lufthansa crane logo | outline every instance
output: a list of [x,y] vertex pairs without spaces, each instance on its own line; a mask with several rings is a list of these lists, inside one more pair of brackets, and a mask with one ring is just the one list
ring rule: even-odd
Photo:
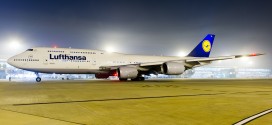
[[205,52],[210,52],[211,48],[211,44],[209,40],[204,40],[202,43],[202,47]]

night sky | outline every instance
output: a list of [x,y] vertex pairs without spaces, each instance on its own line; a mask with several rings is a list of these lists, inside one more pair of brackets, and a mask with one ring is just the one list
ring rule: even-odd
[[[103,50],[111,46],[115,51],[123,53],[134,54],[177,56],[180,52],[188,53],[209,33],[215,34],[216,36],[211,56],[220,56],[251,53],[256,52],[266,53],[265,56],[241,60],[242,59],[220,62],[215,62],[212,66],[228,66],[241,67],[264,68],[272,68],[272,1],[268,0],[107,0],[74,0],[72,1],[66,0],[0,0],[0,58],[8,57],[23,51],[28,48],[35,47],[51,47],[53,46]],[[11,44],[13,40],[21,43],[21,47],[13,47]]]

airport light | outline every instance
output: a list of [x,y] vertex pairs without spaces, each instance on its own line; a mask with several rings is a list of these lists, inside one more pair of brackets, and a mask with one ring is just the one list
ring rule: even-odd
[[106,51],[110,53],[111,53],[115,51],[114,47],[110,46],[108,46],[105,48],[105,52]]
[[187,54],[185,52],[181,51],[178,53],[179,58],[180,57],[185,57]]
[[10,39],[10,40],[8,45],[10,49],[16,49],[16,50],[21,48],[21,40],[20,40],[17,38],[14,38]]

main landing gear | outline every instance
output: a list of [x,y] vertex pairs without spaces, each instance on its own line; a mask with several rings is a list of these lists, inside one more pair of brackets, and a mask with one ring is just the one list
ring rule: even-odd
[[130,80],[133,81],[144,81],[146,79],[143,77],[137,77],[133,79]]
[[129,79],[125,78],[119,78],[119,81],[127,81]]
[[[131,79],[131,81],[144,81],[145,79],[145,77],[138,77]],[[119,81],[127,81],[129,79],[125,78],[119,78]]]
[[36,81],[37,82],[41,82],[41,78],[38,73],[39,72],[35,72],[36,76],[37,76]]

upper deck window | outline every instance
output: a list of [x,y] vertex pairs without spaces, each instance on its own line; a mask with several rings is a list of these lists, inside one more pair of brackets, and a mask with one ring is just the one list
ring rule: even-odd
[[25,51],[33,51],[33,49],[28,49]]

